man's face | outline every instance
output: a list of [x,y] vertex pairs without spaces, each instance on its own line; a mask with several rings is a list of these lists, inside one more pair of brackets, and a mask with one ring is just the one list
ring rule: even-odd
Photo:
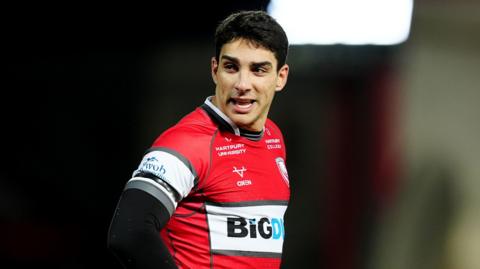
[[224,45],[221,50],[218,61],[213,57],[211,61],[211,69],[213,79],[216,85],[215,95],[212,102],[239,127],[251,131],[260,131],[263,129],[275,92],[282,90],[286,83],[288,75],[288,65],[284,65],[277,73],[277,61],[272,51],[262,47],[255,46],[250,42],[244,39],[238,39]]

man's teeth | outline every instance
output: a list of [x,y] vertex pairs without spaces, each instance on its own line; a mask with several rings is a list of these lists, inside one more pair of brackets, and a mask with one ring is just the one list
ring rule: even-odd
[[236,103],[236,105],[242,108],[247,108],[251,106],[253,104],[251,103]]

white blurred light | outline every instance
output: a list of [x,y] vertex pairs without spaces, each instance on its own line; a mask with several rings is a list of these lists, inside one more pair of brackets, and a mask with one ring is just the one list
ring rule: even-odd
[[402,43],[408,38],[410,27],[413,5],[413,0],[294,0],[271,0],[267,10],[284,28],[291,44],[337,44],[360,45],[370,44],[379,45],[392,45]]

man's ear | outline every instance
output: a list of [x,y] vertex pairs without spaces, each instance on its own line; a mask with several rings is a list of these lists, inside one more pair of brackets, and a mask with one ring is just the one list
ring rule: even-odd
[[212,78],[215,84],[217,84],[216,73],[217,75],[218,67],[218,63],[215,57],[212,57],[211,60],[211,72]]
[[276,89],[274,90],[279,91],[280,91],[283,89],[287,82],[289,71],[289,66],[286,64],[284,64],[278,72],[277,78]]

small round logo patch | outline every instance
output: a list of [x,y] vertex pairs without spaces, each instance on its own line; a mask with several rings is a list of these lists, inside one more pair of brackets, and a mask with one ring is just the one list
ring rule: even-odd
[[285,162],[282,157],[279,157],[275,160],[280,173],[286,184],[289,186],[289,179],[287,170]]

